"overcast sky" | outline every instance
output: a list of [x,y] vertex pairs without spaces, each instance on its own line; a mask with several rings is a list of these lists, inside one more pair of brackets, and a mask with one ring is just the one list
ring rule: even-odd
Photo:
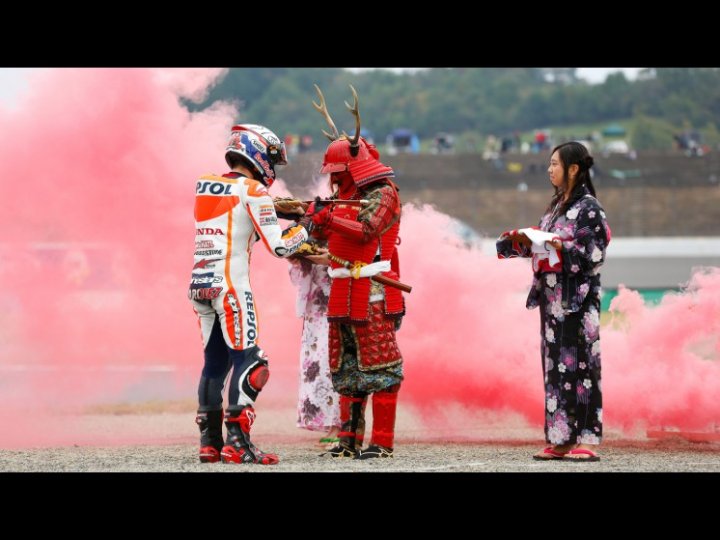
[[[31,68],[0,68],[0,103],[12,106],[15,100],[15,97],[27,88],[27,75],[35,69]],[[590,83],[598,83],[603,82],[608,73],[623,71],[629,79],[634,79],[638,71],[643,68],[578,68],[578,75],[583,78],[587,79]],[[408,68],[393,68],[399,70]],[[347,68],[355,70],[356,68]]]
[[599,83],[603,82],[608,74],[620,71],[624,72],[626,77],[629,79],[635,79],[638,73],[642,68],[578,68],[577,73],[579,77],[584,78],[591,83]]
[[[616,68],[577,68],[577,73],[579,77],[584,79],[593,84],[605,82],[604,81],[608,74],[623,71],[628,79],[635,79],[638,73],[642,68]],[[382,68],[394,71],[415,71],[423,68]],[[364,71],[373,68],[345,68],[352,71]]]

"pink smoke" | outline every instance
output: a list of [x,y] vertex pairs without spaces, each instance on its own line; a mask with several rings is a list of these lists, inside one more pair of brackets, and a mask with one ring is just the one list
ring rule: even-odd
[[[0,243],[0,272],[5,288],[0,311],[0,392],[5,410],[68,410],[100,402],[137,398],[148,399],[174,384],[191,398],[203,360],[199,331],[186,295],[194,243],[193,203],[195,179],[205,172],[224,173],[223,150],[228,130],[237,115],[229,104],[191,115],[179,102],[180,95],[197,100],[222,73],[218,70],[59,69],[38,72],[16,110],[0,110],[0,165],[3,239]],[[463,246],[451,219],[430,207],[405,206],[400,248],[402,280],[415,287],[406,297],[408,314],[398,335],[407,370],[400,405],[418,407],[429,428],[441,424],[462,433],[463,419],[442,413],[458,401],[467,408],[520,414],[534,425],[542,425],[543,398],[538,313],[523,307],[531,276],[527,261],[500,261],[476,247]],[[720,386],[718,323],[719,274],[695,276],[691,292],[667,299],[658,308],[646,309],[626,290],[615,301],[627,329],[602,329],[606,421],[609,428],[630,428],[642,422],[688,428],[701,427],[720,418],[720,405],[713,399]],[[259,307],[261,344],[271,359],[272,375],[259,406],[292,405],[297,391],[300,321],[294,316],[295,290],[287,279],[287,263],[270,256],[260,244],[253,253],[251,279]],[[0,446],[19,444],[27,434],[18,423],[7,421]],[[34,435],[37,442],[63,439],[49,427],[46,435]],[[274,196],[289,193],[280,181],[272,189]],[[262,124],[263,118],[242,119]]]
[[705,430],[720,422],[720,405],[716,397],[720,394],[720,294],[720,269],[713,268],[703,272],[695,272],[683,294],[667,294],[657,308],[645,307],[637,292],[622,287],[619,294],[611,303],[610,309],[617,319],[616,328],[606,328],[603,335],[604,389],[608,422],[620,424],[624,429],[647,423],[653,427],[677,427],[686,430]]
[[398,335],[407,373],[402,398],[423,407],[427,415],[446,402],[458,401],[468,406],[520,412],[535,421],[542,420],[542,385],[537,333],[539,326],[537,314],[528,312],[524,307],[525,294],[529,284],[530,271],[526,261],[508,263],[487,255],[478,248],[465,247],[454,229],[452,219],[427,206],[420,208],[408,206],[404,210],[401,233],[400,260],[401,278],[414,286],[412,293],[406,296],[408,314]]

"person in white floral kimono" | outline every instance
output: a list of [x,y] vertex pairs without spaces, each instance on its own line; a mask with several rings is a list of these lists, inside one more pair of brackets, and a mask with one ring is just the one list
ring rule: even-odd
[[330,289],[330,278],[325,265],[313,264],[304,258],[291,258],[289,270],[291,281],[298,290],[296,309],[297,316],[303,318],[300,359],[300,376],[297,423],[298,427],[314,431],[323,431],[327,433],[318,441],[320,446],[328,446],[338,442],[337,437],[341,426],[338,394],[333,390],[328,360],[328,334],[327,305]]
[[599,328],[601,284],[599,271],[604,261],[611,234],[603,209],[596,198],[589,171],[594,161],[582,143],[570,142],[557,146],[552,153],[548,172],[555,194],[537,228],[508,231],[501,234],[496,243],[498,258],[533,257],[534,279],[526,305],[528,309],[539,307],[541,322],[541,354],[544,377],[545,399],[545,435],[548,446],[532,457],[537,460],[558,459],[581,461],[596,461],[600,459],[594,449],[602,440],[602,402]]

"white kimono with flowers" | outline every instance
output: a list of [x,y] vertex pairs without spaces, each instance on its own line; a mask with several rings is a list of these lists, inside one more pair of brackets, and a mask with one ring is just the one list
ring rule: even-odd
[[291,280],[298,290],[296,309],[297,316],[303,318],[303,330],[301,339],[299,392],[297,426],[314,431],[327,431],[332,427],[340,427],[339,410],[339,395],[333,390],[328,361],[328,324],[326,316],[330,282],[326,266],[316,265],[301,260],[291,262],[289,270]]

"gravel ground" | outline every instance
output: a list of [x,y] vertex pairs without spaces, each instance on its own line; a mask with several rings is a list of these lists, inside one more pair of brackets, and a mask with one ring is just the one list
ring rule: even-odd
[[567,472],[720,472],[720,443],[696,443],[677,438],[660,440],[609,433],[600,449],[602,460],[593,464],[562,461],[537,462],[531,459],[532,454],[542,448],[541,429],[529,427],[517,418],[499,418],[483,415],[470,418],[460,437],[452,433],[428,432],[410,412],[399,414],[395,458],[369,461],[325,458],[317,456],[323,450],[314,446],[319,434],[295,428],[293,410],[264,410],[264,417],[259,417],[253,432],[253,439],[263,450],[277,452],[282,460],[277,466],[201,464],[197,461],[196,429],[193,423],[193,413],[88,414],[68,416],[61,423],[68,428],[61,436],[31,444],[0,444],[0,472],[319,472]]
[[431,444],[409,443],[398,445],[395,458],[369,462],[353,460],[336,460],[318,457],[316,450],[297,444],[278,444],[271,446],[281,457],[281,462],[276,466],[200,464],[195,457],[196,448],[194,444],[183,444],[105,447],[77,447],[12,451],[0,450],[0,470],[23,472],[232,472],[492,472],[720,472],[720,453],[717,448],[694,448],[675,443],[652,447],[634,442],[625,445],[620,441],[604,446],[602,461],[594,463],[579,463],[562,461],[538,462],[529,458],[537,445],[513,443],[469,443]]

